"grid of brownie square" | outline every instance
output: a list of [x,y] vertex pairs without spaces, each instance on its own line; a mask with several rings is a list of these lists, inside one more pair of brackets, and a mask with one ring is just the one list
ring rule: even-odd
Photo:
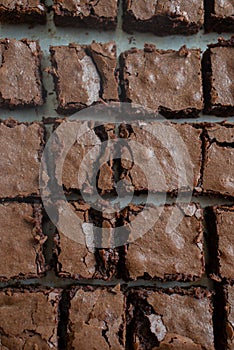
[[101,44],[94,42],[91,45],[81,46],[77,44],[71,44],[68,46],[54,46],[50,48],[53,73],[58,101],[58,112],[64,114],[70,114],[97,103],[102,100],[107,101],[118,101],[118,86],[115,73],[117,61],[116,58],[116,46],[114,42]]
[[5,107],[12,108],[29,106],[32,107],[40,106],[44,103],[45,93],[42,82],[41,61],[42,54],[38,41],[32,41],[25,39],[18,41],[14,39],[1,39],[0,44],[0,106]]
[[207,7],[206,20],[205,22],[207,31],[215,31],[219,33],[226,32],[234,32],[234,21],[233,17],[234,11],[234,5],[232,0],[214,0],[212,1],[208,1],[207,3]]
[[88,28],[92,28],[105,30],[116,29],[117,24],[118,0],[109,0],[108,2],[104,0],[96,1],[89,0],[84,2],[78,2],[74,0],[70,1],[71,2],[60,0],[53,0],[54,4],[53,8],[54,12],[54,17],[55,25],[60,26],[83,27]]
[[181,0],[173,1],[168,1],[162,0],[156,1],[134,0],[124,0],[123,5],[123,29],[130,33],[134,31],[147,32],[152,32],[155,34],[160,36],[178,34],[188,35],[196,33],[203,26],[204,17],[203,0],[194,1],[192,5],[189,2]]
[[214,343],[213,324],[212,320],[213,314],[212,299],[212,295],[208,292],[198,288],[187,290],[182,290],[178,289],[162,290],[139,289],[131,290],[128,297],[128,305],[130,322],[128,324],[131,336],[131,344],[134,349],[146,349],[144,350],[157,349],[183,349],[196,350],[200,349],[215,350]]
[[46,24],[46,8],[43,0],[34,0],[29,2],[25,0],[19,3],[19,2],[15,0],[14,1],[0,0],[0,21],[5,22],[13,23],[13,24],[17,23]]
[[145,45],[144,50],[132,49],[121,54],[120,61],[122,92],[122,100],[148,109],[155,113],[159,112],[165,116],[178,117],[185,116],[189,117],[198,115],[203,109],[203,98],[201,72],[201,67],[200,50],[192,49],[188,50],[185,46],[178,51],[170,50],[158,50],[152,45]]
[[58,314],[58,304],[60,297],[60,292],[56,290],[33,291],[20,289],[5,289],[0,291],[0,339],[1,349],[17,349],[21,350],[26,349],[58,349],[57,338]]

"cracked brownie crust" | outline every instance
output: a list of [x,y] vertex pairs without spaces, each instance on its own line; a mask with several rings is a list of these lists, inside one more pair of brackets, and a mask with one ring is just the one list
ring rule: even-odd
[[31,1],[25,0],[21,1],[17,0],[0,0],[0,22],[14,23],[46,24],[46,8],[43,0],[29,0]]

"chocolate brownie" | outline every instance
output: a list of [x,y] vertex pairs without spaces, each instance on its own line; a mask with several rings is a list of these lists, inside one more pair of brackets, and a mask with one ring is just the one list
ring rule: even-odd
[[79,288],[72,292],[72,298],[70,304],[68,328],[68,350],[74,349],[85,350],[87,349],[87,343],[90,350],[109,350],[113,349],[120,350],[125,350],[125,297],[118,286],[112,289],[96,288],[85,288],[81,289]]
[[11,1],[7,0],[0,0],[0,22],[19,23],[42,24],[46,23],[46,8],[43,0],[32,0],[29,2],[25,0],[21,1],[15,0]]
[[159,112],[164,115],[174,118],[183,116],[196,117],[203,108],[203,97],[202,86],[201,67],[200,50],[196,49],[187,49],[184,45],[179,51],[169,50],[157,50],[154,45],[147,45],[146,43],[144,50],[134,48],[121,54],[120,61],[120,73],[122,89],[122,100],[134,104],[141,106],[156,114]]
[[104,193],[109,192],[113,189],[114,183],[113,163],[112,154],[113,146],[105,143],[103,147],[101,142],[110,141],[115,138],[114,129],[114,124],[108,124],[100,125],[93,122],[80,122],[76,120],[66,120],[55,123],[57,127],[53,137],[54,139],[52,144],[55,164],[55,171],[52,183],[56,182],[59,186],[63,186],[66,191],[80,191],[91,194],[96,190]]
[[209,291],[198,288],[192,288],[188,290],[176,288],[168,290],[131,289],[128,298],[128,303],[129,313],[127,330],[130,335],[131,349],[154,350],[158,349],[162,350],[179,350],[183,349],[194,350],[214,350],[214,337],[212,317],[213,313],[212,299]]
[[57,350],[57,335],[58,313],[58,304],[60,296],[59,291],[55,290],[34,291],[19,289],[21,290],[5,289],[0,292],[0,342],[2,350],[23,350],[40,349],[47,350],[52,349]]
[[39,194],[39,179],[40,159],[43,148],[44,138],[44,128],[40,123],[34,122],[30,124],[26,123],[20,123],[9,118],[8,120],[0,122],[0,146],[1,150],[0,157],[1,168],[0,169],[0,198],[10,198],[37,195]]
[[207,31],[215,31],[220,33],[223,32],[234,32],[234,5],[233,0],[208,0],[207,3],[207,11],[205,25]]
[[229,40],[225,40],[220,38],[218,43],[209,45],[209,47],[206,51],[203,56],[203,77],[204,85],[205,105],[205,109],[207,113],[214,114],[223,117],[228,116],[234,114],[234,95],[233,91],[234,85],[233,81],[234,81],[233,53],[234,51],[234,36]]
[[116,46],[114,42],[100,44],[100,43],[93,42],[91,45],[85,45],[81,46],[77,44],[71,44],[68,46],[53,46],[50,48],[53,71],[52,69],[58,101],[58,112],[62,114],[71,114],[83,108],[88,107],[101,101],[118,101],[118,86],[115,72],[117,63],[116,56]]
[[57,26],[65,26],[80,27],[100,29],[104,30],[108,30],[115,29],[117,24],[118,0],[102,0],[96,1],[90,0],[79,2],[72,0],[54,0],[54,21]]
[[225,296],[226,302],[225,309],[227,313],[226,316],[226,328],[227,348],[229,350],[233,350],[234,348],[234,286],[228,285],[225,288]]
[[132,31],[151,32],[160,36],[178,34],[188,35],[193,34],[199,31],[203,24],[204,13],[202,0],[195,1],[191,4],[187,1],[181,0],[173,1],[157,0],[159,1],[133,0],[124,0],[123,19],[123,29],[131,33]]
[[226,123],[222,124],[213,124],[206,126],[206,140],[205,155],[203,167],[203,189],[205,193],[209,193],[214,194],[228,196],[234,196],[234,180],[233,176],[234,170],[234,151],[233,147],[234,137],[234,124],[230,123]]
[[196,205],[192,203],[187,205],[168,205],[157,207],[150,205],[131,205],[123,212],[125,224],[129,232],[129,244],[126,248],[125,259],[127,277],[131,279],[144,278],[153,278],[163,280],[194,280],[201,277],[204,271],[203,244],[203,227],[202,225],[203,211]]
[[230,234],[230,230],[234,223],[234,208],[226,206],[222,206],[218,207],[212,207],[207,210],[207,218],[209,233],[208,238],[210,253],[211,257],[209,265],[209,270],[215,279],[220,278],[230,280],[234,280],[234,263],[233,259],[234,243],[234,239],[232,234]]
[[45,262],[43,254],[43,246],[47,238],[42,234],[42,223],[41,206],[22,203],[11,202],[11,203],[0,204],[0,280],[4,280],[14,278],[28,278],[41,276],[45,271]]
[[124,124],[120,125],[120,137],[125,138],[130,145],[122,148],[121,171],[120,179],[126,184],[126,190],[128,186],[138,192],[144,191],[157,192],[167,192],[172,193],[180,191],[193,190],[195,189],[199,191],[202,156],[202,143],[201,139],[202,129],[188,124],[180,124],[153,122],[149,123],[139,122],[128,125]]
[[30,106],[33,107],[39,106],[44,103],[45,93],[42,82],[41,61],[42,54],[38,41],[32,41],[25,39],[18,41],[14,39],[1,39],[0,42],[0,106],[10,108]]

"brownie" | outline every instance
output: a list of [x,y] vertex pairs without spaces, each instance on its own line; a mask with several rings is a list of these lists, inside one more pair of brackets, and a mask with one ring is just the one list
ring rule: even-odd
[[8,120],[0,122],[0,149],[1,147],[0,160],[1,165],[0,172],[0,198],[10,198],[30,196],[39,194],[39,175],[41,152],[42,154],[44,139],[44,128],[39,122],[27,123],[20,123],[11,119]]
[[207,10],[206,19],[205,23],[206,31],[215,31],[219,33],[224,32],[234,32],[234,4],[232,0],[208,0],[207,3]]
[[45,260],[43,254],[43,248],[46,238],[42,231],[42,221],[41,206],[37,204],[30,204],[13,202],[9,203],[0,204],[0,237],[0,258],[1,262],[0,267],[0,280],[5,280],[13,278],[29,278],[41,276],[45,271]]
[[[82,193],[91,194],[96,191],[105,193],[111,191],[114,185],[113,178],[114,178],[112,153],[113,147],[104,142],[115,138],[114,130],[115,126],[111,124],[98,125],[102,123],[86,122],[82,122],[75,120],[63,120],[57,122],[55,127],[57,127],[54,133],[52,145],[55,165],[55,171],[52,178],[52,185],[56,182],[59,186],[63,186],[65,190],[69,192],[76,191],[81,191]],[[50,189],[53,190],[53,185]]]
[[46,23],[46,8],[43,0],[32,0],[29,2],[25,0],[21,1],[16,0],[12,1],[6,0],[0,0],[0,21],[3,22],[13,23],[14,24],[19,23],[42,24]]
[[51,56],[51,60],[53,68],[52,72],[54,79],[58,102],[58,112],[62,114],[71,114],[84,108],[99,103],[103,100],[106,101],[118,101],[118,86],[115,72],[117,63],[116,56],[116,46],[114,42],[104,43],[98,43],[94,42],[90,45],[85,45],[71,44],[67,46],[54,46],[50,47]]
[[209,193],[218,195],[229,196],[234,196],[234,181],[233,177],[234,169],[234,151],[233,147],[234,137],[234,123],[225,123],[223,124],[215,124],[207,125],[206,130],[205,154],[203,168],[203,189],[205,193]]
[[44,103],[45,93],[42,82],[41,60],[42,54],[38,41],[32,41],[25,39],[18,41],[14,39],[1,39],[0,42],[0,107],[14,108],[19,107],[26,107],[24,106],[33,107],[40,106]]
[[179,34],[188,35],[197,33],[202,26],[204,21],[203,0],[194,1],[192,5],[187,1],[180,0],[174,1],[169,1],[161,0],[157,1],[135,0],[124,0],[123,13],[123,29],[128,32],[138,31],[143,32],[151,32],[159,36]]
[[34,291],[19,289],[5,289],[0,292],[0,342],[2,350],[23,350],[40,349],[47,350],[52,349],[57,350],[57,335],[58,313],[58,304],[60,296],[59,291],[55,290]]
[[227,285],[225,289],[225,296],[226,302],[225,309],[227,313],[226,315],[225,326],[227,342],[227,349],[229,350],[233,350],[234,348],[234,286],[228,285]]
[[234,244],[234,240],[232,234],[230,234],[231,229],[234,223],[234,208],[226,206],[217,206],[209,208],[207,212],[208,224],[209,231],[208,240],[210,252],[211,257],[209,267],[209,271],[214,274],[210,276],[215,279],[220,278],[228,280],[234,280],[234,265],[233,258]]
[[203,244],[203,225],[202,227],[203,211],[195,204],[175,204],[156,207],[152,205],[131,205],[123,211],[124,223],[129,232],[129,243],[126,248],[125,257],[125,265],[127,278],[133,279],[142,278],[152,278],[162,280],[194,280],[200,278],[204,271]]
[[85,350],[87,349],[87,343],[90,350],[109,350],[113,349],[120,350],[125,350],[125,298],[118,285],[117,285],[114,289],[95,288],[97,289],[91,288],[76,289],[73,293],[70,304],[68,328],[68,350],[74,349]]
[[205,106],[205,111],[208,113],[217,115],[223,117],[231,115],[231,117],[234,113],[234,95],[233,91],[234,72],[233,62],[234,42],[234,36],[229,40],[225,40],[220,38],[218,43],[209,45],[209,47],[206,51],[203,56],[203,78],[204,84]]
[[196,117],[203,108],[203,97],[202,86],[201,67],[200,50],[196,49],[187,49],[184,45],[179,51],[169,50],[157,50],[154,45],[149,45],[145,44],[144,50],[134,48],[124,52],[120,57],[120,74],[122,89],[122,100],[126,102],[132,102],[133,105],[138,105],[150,110],[154,114],[160,113],[173,118],[180,117]]
[[214,350],[214,337],[212,317],[213,316],[212,297],[209,291],[198,288],[192,288],[188,290],[176,288],[168,290],[131,289],[128,298],[129,317],[130,321],[127,329],[130,335],[131,348],[145,350],[179,350],[183,349],[194,350]]
[[201,166],[202,160],[202,143],[201,139],[202,129],[198,126],[186,124],[179,124],[156,122],[147,123],[141,122],[129,124],[122,124],[120,127],[120,137],[124,138],[130,145],[131,150],[129,151],[128,147],[123,145],[122,149],[121,170],[120,178],[126,185],[128,191],[128,186],[138,192],[146,191],[153,192],[163,192],[174,193],[180,191],[192,191],[195,189],[199,192]]
[[110,30],[115,29],[117,25],[118,0],[104,0],[94,1],[90,0],[79,2],[72,0],[54,0],[54,20],[56,26],[64,26],[81,27],[94,29]]

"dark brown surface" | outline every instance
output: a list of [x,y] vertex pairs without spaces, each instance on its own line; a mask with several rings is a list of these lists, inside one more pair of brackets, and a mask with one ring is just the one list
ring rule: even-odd
[[100,29],[106,30],[115,29],[117,24],[118,0],[100,0],[95,2],[91,0],[83,1],[78,3],[74,0],[54,0],[54,21],[57,26],[71,26]]
[[101,102],[101,100],[110,101],[118,101],[118,87],[115,72],[117,62],[116,59],[116,46],[114,42],[102,44],[94,42],[88,46],[81,46],[77,44],[71,44],[68,46],[54,46],[50,48],[54,79],[58,102],[58,112],[64,114],[70,114],[89,106]]
[[0,42],[0,106],[3,107],[13,108],[18,107],[34,107],[42,105],[44,102],[45,92],[42,84],[41,61],[42,53],[40,49],[38,41],[32,41],[25,39],[18,41],[14,39],[2,39]]
[[40,277],[45,271],[45,262],[43,254],[43,246],[46,239],[42,232],[42,225],[41,206],[22,203],[14,203],[0,204],[0,280],[7,280],[11,278],[21,278]]
[[73,349],[86,350],[87,348],[87,343],[89,349],[102,350],[125,350],[125,298],[123,294],[120,290],[119,285],[114,288],[112,289],[78,289],[75,291],[71,301],[69,316],[69,333],[68,331],[69,338],[67,350],[72,350]]
[[43,0],[31,0],[29,1],[25,0],[21,1],[17,0],[0,0],[0,21],[4,22],[15,23],[23,23],[38,24],[42,24],[46,23],[46,8]]
[[155,34],[160,36],[178,34],[189,35],[197,32],[202,27],[204,14],[203,5],[203,1],[199,0],[192,3],[182,0],[173,1],[158,0],[160,1],[132,0],[124,0],[123,21],[123,29],[128,32],[136,31],[147,32],[152,32]]
[[[202,145],[201,136],[202,130],[191,125],[187,124],[159,123],[160,122],[148,123],[142,123],[140,122],[129,125],[122,124],[120,127],[120,136],[130,142],[133,142],[131,153],[126,146],[122,148],[121,174],[120,177],[129,187],[133,186],[134,190],[138,192],[144,191],[157,192],[167,192],[172,193],[189,190],[192,191],[195,189],[199,191],[202,156]],[[150,184],[147,177],[150,173]]]
[[234,125],[231,123],[226,123],[224,124],[214,124],[206,126],[206,146],[204,159],[203,176],[203,188],[204,192],[214,194],[226,196],[234,196],[234,180],[233,176],[234,170],[234,151],[233,147],[234,137]]
[[233,64],[234,42],[234,37],[226,41],[221,38],[217,44],[211,44],[203,56],[203,78],[204,84],[205,104],[205,108],[206,112],[210,114],[214,114],[223,117],[233,115],[234,111],[234,69]]
[[205,26],[207,31],[215,31],[219,33],[226,32],[234,32],[234,4],[233,0],[208,0],[207,5],[207,10],[206,21]]
[[227,349],[229,350],[233,350],[234,348],[234,287],[229,285],[225,287],[226,306],[227,317],[226,322],[226,327],[227,345],[228,343]]
[[17,290],[5,289],[0,292],[0,342],[2,350],[30,350],[34,349],[47,350],[57,350],[57,335],[58,313],[58,303],[60,296],[58,291],[54,290],[41,291]]
[[203,97],[202,88],[201,69],[200,50],[193,49],[189,51],[186,47],[182,47],[179,51],[168,50],[166,51],[158,50],[152,45],[145,45],[144,51],[134,48],[121,54],[121,59],[120,63],[121,69],[121,81],[123,90],[122,97],[123,101],[131,102],[150,110],[154,113],[160,112],[162,114],[173,118],[185,116],[190,117],[196,116],[203,108]]
[[132,349],[153,350],[159,349],[166,350],[179,350],[183,349],[190,350],[214,350],[214,342],[212,318],[213,311],[212,306],[211,294],[207,291],[197,288],[193,288],[188,291],[179,289],[172,290],[148,290],[142,289],[130,290],[128,301],[129,313],[130,311],[127,331],[131,334]]
[[[126,272],[128,278],[135,279],[144,277],[164,280],[193,280],[201,277],[204,271],[203,244],[203,229],[202,225],[203,211],[194,204],[190,203],[186,209],[186,205],[180,207],[175,205],[166,205],[164,208],[151,206],[146,208],[142,206],[132,205],[124,212],[125,216],[125,224],[129,232],[129,238],[136,237],[127,247],[125,256]],[[156,219],[151,225],[145,233],[148,224],[149,214]]]
[[40,159],[44,141],[44,128],[40,123],[36,122],[30,124],[24,123],[19,123],[11,119],[5,121],[1,121],[0,126],[0,149],[1,147],[0,160],[1,165],[0,172],[0,198],[10,198],[37,195],[39,194],[39,179]]

